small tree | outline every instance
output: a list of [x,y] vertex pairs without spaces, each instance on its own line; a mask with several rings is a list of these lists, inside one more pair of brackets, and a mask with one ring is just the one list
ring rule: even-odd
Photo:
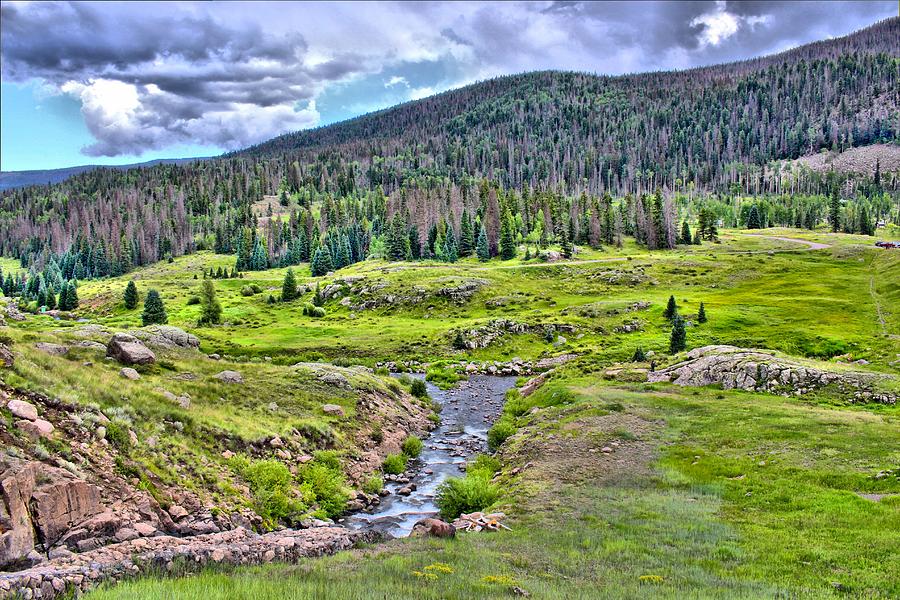
[[476,249],[477,256],[480,261],[485,262],[490,259],[490,254],[486,231],[483,225],[482,225],[479,232]]
[[515,225],[511,213],[507,210],[502,221],[500,239],[500,255],[503,260],[509,260],[515,258],[517,249],[515,234]]
[[289,268],[286,273],[283,281],[282,292],[282,301],[287,302],[296,299],[298,295],[296,278],[293,269]]
[[681,235],[680,243],[688,245],[692,244],[693,237],[692,236],[689,225],[687,220],[685,219],[682,224]]
[[698,313],[698,322],[702,324],[707,322],[708,320],[705,309],[704,303],[702,301]]
[[129,310],[132,310],[136,308],[139,300],[138,293],[135,282],[132,279],[127,285],[123,296],[125,308]]
[[646,355],[642,348],[638,347],[635,351],[632,357],[631,362],[644,362],[646,359]]
[[747,229],[759,229],[762,227],[761,218],[758,207],[754,204],[750,209],[748,216],[747,223]]
[[66,300],[67,310],[73,310],[79,307],[79,299],[77,293],[77,282],[73,280],[69,282],[69,284],[66,293]]
[[150,289],[147,294],[142,315],[142,322],[144,326],[152,324],[163,324],[167,323],[167,316],[163,302],[158,292],[154,289]]
[[670,353],[674,354],[683,350],[686,348],[686,331],[684,319],[679,315],[676,314],[671,332],[669,349]]
[[676,301],[673,295],[670,295],[666,308],[664,312],[664,317],[670,320],[674,318],[677,314],[677,306]]
[[314,297],[313,298],[313,305],[319,307],[324,306],[326,300],[321,290],[321,287],[319,283],[317,283]]
[[453,341],[453,345],[454,349],[459,350],[464,350],[467,348],[466,343],[461,330],[457,330]]
[[199,325],[210,324],[219,324],[221,321],[222,308],[216,296],[214,285],[212,281],[208,279],[203,282],[201,290],[201,315],[199,321]]

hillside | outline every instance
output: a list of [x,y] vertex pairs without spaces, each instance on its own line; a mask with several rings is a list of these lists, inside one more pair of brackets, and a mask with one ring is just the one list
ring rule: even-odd
[[124,170],[148,167],[160,164],[181,164],[204,159],[200,158],[184,158],[182,159],[160,159],[139,163],[107,166],[101,165],[82,165],[64,168],[14,171],[8,171],[0,172],[0,191],[35,185],[44,185],[60,183],[78,174],[97,169],[104,168],[118,170]]

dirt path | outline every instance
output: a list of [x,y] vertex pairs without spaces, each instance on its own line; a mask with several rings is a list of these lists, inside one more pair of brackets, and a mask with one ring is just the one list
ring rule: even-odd
[[588,264],[626,261],[628,257],[612,257],[610,258],[583,260],[546,262],[531,264],[505,265],[501,265],[486,267],[481,267],[474,269],[482,271],[493,270],[511,269],[532,268],[539,268],[561,266],[574,266]]
[[830,248],[832,245],[801,239],[769,235],[753,234],[742,234],[749,236],[769,239],[806,245],[808,250],[817,250]]

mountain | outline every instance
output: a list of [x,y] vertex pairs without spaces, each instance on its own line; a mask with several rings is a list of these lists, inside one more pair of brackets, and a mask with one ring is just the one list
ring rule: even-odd
[[18,188],[33,185],[43,185],[60,183],[75,175],[100,168],[123,170],[152,166],[160,164],[179,164],[206,159],[201,157],[193,158],[159,159],[144,162],[121,165],[85,165],[55,169],[11,171],[0,172],[0,191],[8,189]]
[[[312,247],[330,230],[361,240],[353,255],[369,251],[368,241],[383,235],[387,220],[398,213],[410,228],[411,245],[426,241],[426,256],[433,248],[435,228],[461,235],[463,211],[486,226],[490,252],[495,253],[505,210],[523,236],[531,232],[539,215],[551,240],[571,234],[595,244],[615,229],[652,246],[674,244],[673,223],[699,215],[694,195],[714,198],[718,219],[734,224],[742,218],[736,202],[717,202],[721,196],[831,193],[835,188],[868,206],[847,205],[844,218],[851,229],[862,229],[859,215],[885,215],[894,209],[881,199],[881,191],[898,189],[900,177],[896,171],[847,175],[813,170],[797,159],[824,151],[839,152],[875,144],[896,145],[900,136],[900,18],[892,18],[845,37],[814,43],[772,56],[697,69],[610,77],[579,73],[547,71],[500,77],[318,129],[288,134],[224,157],[131,169],[92,169],[57,184],[7,190],[0,195],[0,253],[42,263],[75,247],[86,262],[98,254],[118,265],[140,264],[206,247],[230,253],[258,242],[255,210],[267,195],[282,195],[295,212],[289,223],[265,221],[264,248],[253,249],[270,263],[284,261],[301,228]],[[781,223],[814,225],[829,216],[818,199],[785,201],[779,211],[763,207]],[[658,191],[650,204],[642,196]]]

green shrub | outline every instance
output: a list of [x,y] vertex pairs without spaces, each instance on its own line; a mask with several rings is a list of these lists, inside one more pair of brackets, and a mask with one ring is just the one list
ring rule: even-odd
[[185,303],[189,306],[196,305],[200,304],[200,299],[199,297],[194,295],[189,297]]
[[384,482],[382,477],[377,475],[373,475],[363,484],[362,489],[365,493],[372,494],[378,494],[384,486]]
[[504,415],[492,426],[488,432],[488,442],[489,448],[493,451],[497,450],[506,440],[515,433],[517,429],[513,420],[510,416]]
[[[292,523],[300,519],[309,506],[292,495],[292,477],[288,467],[276,460],[260,460],[251,462],[243,457],[234,457],[230,462],[233,468],[248,484],[254,499],[254,509],[263,518],[266,525],[270,527],[281,521]],[[309,495],[305,495],[304,500],[310,500]]]
[[485,476],[484,471],[478,470],[467,474],[465,478],[449,478],[438,487],[436,495],[436,504],[440,510],[442,516],[447,519],[456,519],[460,514],[483,510],[496,502],[500,495],[498,487],[491,482],[489,476]]
[[402,442],[401,449],[403,453],[410,458],[416,458],[421,454],[423,447],[423,443],[421,439],[414,435],[410,435]]
[[303,312],[304,315],[315,318],[320,318],[325,316],[326,312],[324,308],[316,306],[312,306],[308,307],[308,309],[305,305]]
[[387,474],[399,475],[406,470],[407,458],[405,454],[400,453],[396,454],[389,454],[385,459],[382,466],[382,470]]
[[376,424],[369,435],[370,439],[379,444],[383,441],[384,437],[382,428],[380,424]]
[[483,474],[490,479],[501,469],[501,465],[500,461],[492,456],[485,454],[479,454],[474,461],[469,464],[467,468],[467,474],[471,474],[475,473],[479,474]]
[[320,464],[334,470],[341,471],[341,466],[337,451],[331,450],[320,450],[313,453],[314,460]]
[[113,446],[121,451],[129,451],[131,444],[131,440],[125,427],[115,422],[110,422],[106,424],[106,438]]
[[426,380],[433,383],[442,389],[449,389],[464,377],[458,374],[455,370],[438,365],[433,365],[426,371]]
[[316,459],[302,468],[299,475],[303,485],[301,489],[309,490],[314,496],[314,502],[318,505],[319,509],[315,514],[320,517],[335,518],[344,512],[349,498],[349,494],[344,477],[341,471],[330,466],[328,461],[323,463]]
[[428,396],[427,388],[425,382],[420,379],[413,379],[411,385],[410,389],[410,393],[414,396],[418,398],[424,398]]

